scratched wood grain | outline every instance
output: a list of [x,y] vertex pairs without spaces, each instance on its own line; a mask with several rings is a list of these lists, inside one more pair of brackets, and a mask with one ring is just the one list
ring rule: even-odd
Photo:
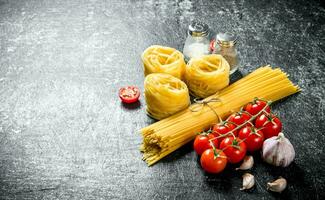
[[[308,199],[325,199],[324,142],[324,109],[325,61],[324,57],[325,11],[319,1],[251,1],[247,0],[233,1],[148,0],[144,1],[93,0],[89,1],[39,0],[24,1],[12,0],[0,0],[0,199]],[[138,149],[142,139],[136,131],[154,121],[145,115],[145,103],[142,95],[140,102],[129,106],[121,104],[117,94],[119,86],[136,85],[143,91],[143,75],[140,55],[144,49],[153,44],[167,45],[182,50],[188,23],[196,17],[205,21],[216,31],[234,31],[239,37],[238,48],[241,58],[240,74],[244,75],[262,65],[269,64],[280,67],[290,75],[290,79],[301,87],[302,92],[275,104],[273,109],[283,121],[284,131],[295,147],[297,155],[295,161],[290,167],[283,169],[275,168],[263,163],[257,154],[256,164],[250,172],[256,176],[257,184],[253,190],[246,192],[239,191],[242,173],[229,168],[221,175],[210,175],[203,172],[190,143],[149,169],[141,159],[141,154]],[[266,192],[266,182],[279,176],[287,177],[288,189],[280,195]]]

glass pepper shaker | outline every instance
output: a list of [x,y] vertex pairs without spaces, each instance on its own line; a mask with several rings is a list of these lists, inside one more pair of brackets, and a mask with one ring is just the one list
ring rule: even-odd
[[209,27],[208,25],[200,21],[196,20],[193,20],[189,26],[188,31],[188,35],[184,45],[183,52],[186,61],[189,61],[191,57],[192,58],[197,57],[204,55],[210,54],[209,47],[210,42],[209,37],[210,32]]
[[233,34],[229,33],[225,32],[227,33],[218,33],[216,36],[216,38],[214,44],[213,53],[218,54],[220,54],[226,59],[230,66],[230,74],[234,73],[238,68],[239,62],[239,58],[238,53],[236,49],[237,38]]

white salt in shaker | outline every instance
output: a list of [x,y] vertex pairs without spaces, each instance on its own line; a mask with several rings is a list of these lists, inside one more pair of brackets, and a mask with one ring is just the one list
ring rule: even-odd
[[196,20],[193,20],[189,26],[188,31],[188,35],[184,45],[183,52],[186,61],[189,61],[191,58],[200,57],[200,56],[210,54],[209,47],[210,42],[209,37],[210,30],[208,25],[200,21]]

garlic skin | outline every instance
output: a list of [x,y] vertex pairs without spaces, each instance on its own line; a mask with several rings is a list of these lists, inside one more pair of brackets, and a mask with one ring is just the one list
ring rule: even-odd
[[254,161],[253,156],[249,155],[250,156],[245,156],[243,162],[238,169],[237,167],[236,170],[247,170],[252,168],[254,164]]
[[275,136],[268,139],[264,141],[262,149],[262,157],[264,161],[270,164],[277,166],[286,167],[291,164],[295,157],[295,151],[293,146],[290,141],[286,138],[282,132],[280,132],[278,136]]
[[278,179],[272,182],[268,182],[267,185],[267,190],[269,190],[275,192],[281,193],[286,187],[287,186],[287,182],[286,179],[285,179],[281,177],[278,178]]
[[243,177],[243,181],[242,188],[240,188],[240,190],[244,190],[251,189],[255,184],[255,179],[253,175],[248,173],[246,173],[241,177]]

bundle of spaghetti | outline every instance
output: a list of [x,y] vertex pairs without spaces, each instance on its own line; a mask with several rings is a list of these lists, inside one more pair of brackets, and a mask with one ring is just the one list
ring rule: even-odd
[[191,94],[196,97],[203,98],[207,97],[228,86],[229,82],[229,72],[230,68],[228,62],[220,55],[214,54],[209,55],[205,55],[198,58],[192,58],[189,62],[186,68],[185,73],[185,81],[189,88]]
[[168,74],[154,73],[146,76],[144,83],[145,93],[145,99],[147,107],[146,109],[148,114],[152,117],[159,120],[167,117],[176,113],[177,112],[186,108],[190,105],[190,100],[188,88],[184,82]]
[[153,45],[153,46],[148,47],[143,53],[141,57],[144,65],[144,72],[145,76],[152,73],[166,73],[172,75],[177,78],[182,79],[185,71],[185,67],[186,65],[185,63],[183,54],[177,50],[173,48],[162,46],[157,45]]
[[[149,166],[152,165],[164,157],[190,141],[194,138],[197,133],[210,127],[214,123],[218,122],[219,118],[224,119],[229,116],[232,112],[238,111],[241,107],[251,101],[256,97],[267,100],[276,101],[299,91],[299,87],[294,85],[288,78],[287,74],[278,69],[273,69],[268,66],[258,69],[217,93],[205,99],[200,103],[193,104],[188,108],[176,114],[142,129],[143,143],[140,148],[143,153],[143,159],[147,162]],[[218,102],[210,101],[213,99],[218,99]],[[193,112],[193,110],[197,110],[199,112]]]

